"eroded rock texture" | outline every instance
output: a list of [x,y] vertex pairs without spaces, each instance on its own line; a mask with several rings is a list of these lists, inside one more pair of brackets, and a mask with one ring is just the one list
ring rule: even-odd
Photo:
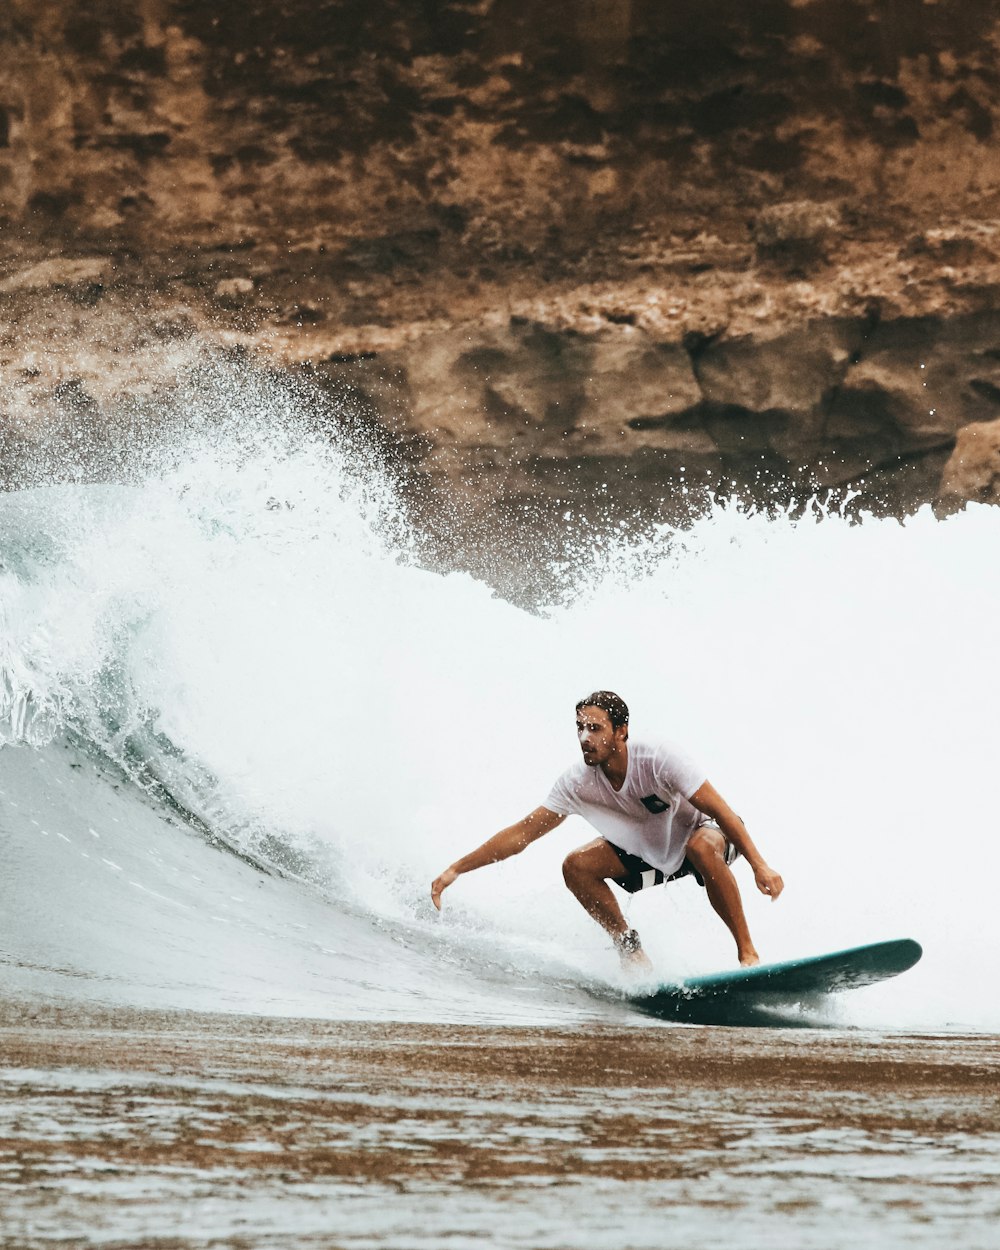
[[934,499],[997,498],[1000,404],[1000,148],[1000,12],[994,0],[621,0],[219,0],[211,5],[180,0],[8,0],[0,12],[0,211],[4,228],[2,394],[18,448],[32,443],[32,421],[70,388],[99,408],[127,388],[168,381],[176,358],[161,345],[189,335],[243,345],[344,395],[417,492],[461,500],[489,533],[499,511],[680,514],[713,491],[782,499],[817,490],[856,490],[867,506],[897,512]]

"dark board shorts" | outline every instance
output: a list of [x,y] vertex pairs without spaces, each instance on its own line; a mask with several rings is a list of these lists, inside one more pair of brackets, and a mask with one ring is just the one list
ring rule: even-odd
[[[630,894],[665,883],[675,881],[692,875],[699,885],[704,887],[704,880],[686,857],[680,868],[669,876],[651,865],[639,856],[624,850],[608,840],[608,844],[617,854],[623,865],[624,875],[619,878],[614,878],[616,884]],[[725,855],[726,863],[731,865],[740,854],[728,838],[725,843]],[[713,822],[706,827],[718,828]]]

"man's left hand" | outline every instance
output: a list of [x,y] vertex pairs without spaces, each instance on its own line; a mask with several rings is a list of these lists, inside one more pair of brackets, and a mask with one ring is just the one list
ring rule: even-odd
[[782,877],[766,865],[761,865],[755,872],[755,881],[760,892],[771,897],[772,901],[777,899],[783,890],[784,886]]

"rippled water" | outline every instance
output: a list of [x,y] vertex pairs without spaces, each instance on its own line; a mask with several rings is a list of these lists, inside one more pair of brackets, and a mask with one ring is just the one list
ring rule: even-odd
[[629,1247],[679,1246],[937,1247],[945,1235],[968,1250],[990,1250],[1000,1214],[1000,1066],[989,1039],[685,1029],[499,1029],[324,1025],[189,1017],[53,1017],[49,1012],[27,1030],[0,1028],[0,1187],[4,1192],[4,1242],[29,1250],[61,1240],[95,1245],[146,1244],[169,1233],[169,1245],[191,1250],[212,1245],[351,1247]]

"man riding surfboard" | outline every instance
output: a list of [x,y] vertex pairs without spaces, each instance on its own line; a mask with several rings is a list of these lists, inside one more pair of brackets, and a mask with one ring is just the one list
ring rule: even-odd
[[733,934],[741,966],[756,965],[760,959],[750,937],[738,885],[729,865],[741,854],[749,862],[758,890],[776,900],[783,890],[783,879],[767,865],[738,817],[690,759],[663,742],[629,741],[629,711],[623,700],[611,691],[596,691],[576,704],[576,726],[583,759],[560,776],[543,804],[451,865],[432,883],[431,898],[440,911],[442,892],[462,874],[516,855],[573,814],[583,815],[602,835],[570,853],[562,865],[565,883],[586,910],[611,936],[624,965],[639,969],[651,967],[636,931],[628,926],[608,881],[630,893],[692,874],[705,889],[710,902]]

